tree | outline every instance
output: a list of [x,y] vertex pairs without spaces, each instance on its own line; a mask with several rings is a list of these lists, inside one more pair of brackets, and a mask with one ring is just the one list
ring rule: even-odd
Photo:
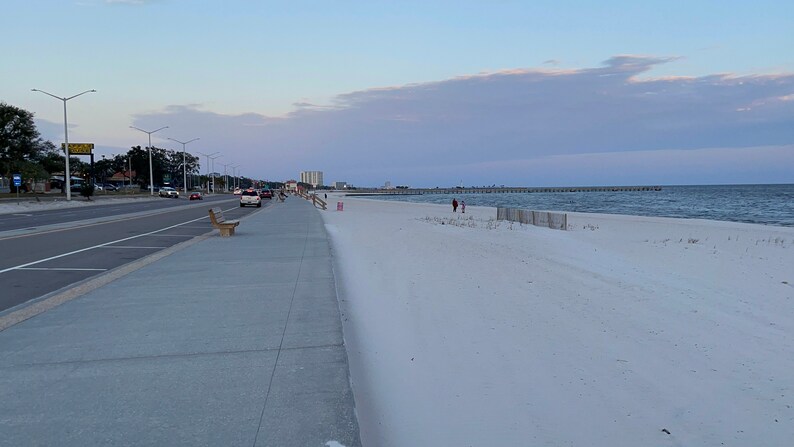
[[95,181],[99,183],[105,183],[108,177],[110,177],[115,173],[114,166],[114,159],[107,159],[103,156],[101,160],[96,161],[94,165],[94,171]]
[[109,164],[108,171],[108,175],[109,177],[116,173],[124,173],[124,179],[123,183],[128,184],[132,179],[129,178],[130,172],[129,157],[129,153],[125,154],[116,155],[112,158],[108,160]]
[[135,173],[133,180],[134,183],[138,183],[141,187],[143,189],[147,188],[149,184],[148,151],[140,147],[142,146],[133,146],[130,151],[128,151],[127,155],[131,160],[132,169]]
[[15,170],[20,173],[23,179],[36,181],[49,179],[49,173],[43,168],[41,164],[31,161],[26,160],[21,162],[16,162]]
[[[164,178],[169,178],[169,182],[175,185],[183,186],[182,152],[152,146],[151,154],[152,158],[152,172],[155,186],[163,183]],[[112,162],[112,168],[117,172],[125,172],[129,170],[129,160],[132,159],[132,170],[136,172],[133,181],[139,184],[142,189],[148,189],[149,183],[149,150],[140,146],[133,146],[127,154],[116,156]],[[187,167],[187,174],[198,174],[199,158],[185,152],[185,159]]]
[[[187,185],[182,185],[183,181],[183,155],[181,151],[165,150],[163,164],[164,170],[163,174],[169,174],[172,184],[183,186]],[[187,167],[186,172],[188,174],[198,173],[198,168],[199,158],[185,152],[185,163]]]
[[[62,151],[56,148],[56,147],[51,141],[45,141],[40,145],[40,150],[33,159],[50,175],[54,173],[64,171],[65,167],[65,163]],[[70,161],[77,161],[73,157]]]
[[22,169],[28,161],[35,157],[42,149],[43,143],[33,120],[34,114],[25,110],[0,101],[0,173],[9,176],[13,171]]

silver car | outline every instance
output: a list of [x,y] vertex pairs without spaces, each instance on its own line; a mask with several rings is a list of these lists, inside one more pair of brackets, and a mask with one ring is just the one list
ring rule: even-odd
[[158,193],[160,197],[177,198],[179,197],[179,192],[173,188],[171,187],[161,187]]
[[259,195],[256,191],[252,189],[247,190],[242,192],[240,198],[240,207],[243,207],[247,205],[253,205],[257,207],[261,207],[261,199]]

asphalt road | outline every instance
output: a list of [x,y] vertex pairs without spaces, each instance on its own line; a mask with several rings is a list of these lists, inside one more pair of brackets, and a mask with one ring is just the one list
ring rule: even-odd
[[[21,215],[0,215],[0,229],[25,229],[31,232],[5,231],[0,234],[0,312],[71,285],[213,230],[209,221],[207,209],[214,206],[220,207],[228,219],[235,219],[272,205],[271,201],[263,200],[263,208],[239,207],[239,198],[226,195],[191,203],[186,200],[165,199],[158,201],[43,211]],[[56,228],[35,230],[44,225]],[[98,222],[84,222],[88,219],[103,220]],[[101,215],[106,219],[95,219]]]
[[[0,231],[5,231],[23,229],[34,229],[44,226],[82,220],[114,216],[121,214],[170,209],[181,205],[210,203],[220,200],[230,200],[230,195],[212,195],[205,196],[204,200],[191,202],[184,198],[177,199],[157,198],[151,200],[147,197],[136,198],[134,202],[123,202],[112,204],[100,204],[103,202],[114,199],[100,198],[95,199],[96,205],[87,205],[78,207],[62,208],[30,212],[29,211],[7,214],[0,214]],[[124,199],[123,195],[116,198]],[[12,199],[7,202],[14,202]],[[84,199],[74,199],[82,201]]]

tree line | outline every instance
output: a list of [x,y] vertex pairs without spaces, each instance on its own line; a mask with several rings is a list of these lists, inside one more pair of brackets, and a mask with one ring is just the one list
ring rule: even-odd
[[[63,150],[50,141],[44,140],[35,126],[33,113],[0,101],[0,174],[9,179],[12,174],[20,174],[25,182],[45,181],[65,171],[65,163]],[[90,182],[92,176],[95,181],[102,181],[111,177],[116,173],[134,174],[132,178],[126,177],[125,182],[131,182],[143,188],[149,188],[149,154],[146,147],[134,146],[125,153],[94,161],[93,166],[80,157],[70,157],[70,169],[73,175],[82,177]],[[160,185],[167,178],[173,186],[183,186],[183,152],[153,146],[151,151],[153,184]],[[185,152],[185,167],[188,175],[199,173],[199,158]]]

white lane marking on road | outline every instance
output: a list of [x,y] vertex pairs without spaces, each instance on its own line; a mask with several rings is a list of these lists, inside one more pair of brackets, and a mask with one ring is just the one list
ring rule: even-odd
[[34,265],[71,255],[114,244],[142,237],[151,235],[197,221],[208,218],[208,216],[198,218],[150,232],[113,241],[89,247],[58,255],[24,264],[0,270],[0,274]]
[[49,271],[106,271],[109,269],[87,268],[59,268],[53,267],[55,268],[33,267],[25,267],[21,268],[17,268],[17,270],[26,270]]
[[162,249],[169,248],[166,246],[132,246],[114,245],[112,246],[107,246],[99,247],[97,248],[112,249],[118,248],[125,249]]
[[13,213],[12,216],[17,216],[30,217],[34,216],[31,214],[27,214]]
[[152,234],[147,236],[152,237],[184,237],[191,238],[196,236],[197,235],[179,234]]

